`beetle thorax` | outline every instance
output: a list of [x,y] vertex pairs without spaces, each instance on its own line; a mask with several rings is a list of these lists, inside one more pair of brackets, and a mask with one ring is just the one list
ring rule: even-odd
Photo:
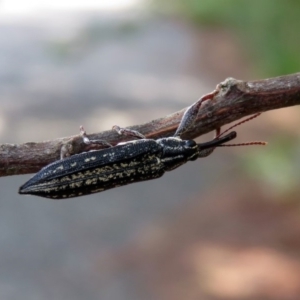
[[191,140],[183,140],[177,137],[170,137],[166,138],[162,138],[157,140],[156,142],[163,147],[163,157],[171,157],[182,156],[187,160],[194,160],[198,158],[198,147],[195,141]]

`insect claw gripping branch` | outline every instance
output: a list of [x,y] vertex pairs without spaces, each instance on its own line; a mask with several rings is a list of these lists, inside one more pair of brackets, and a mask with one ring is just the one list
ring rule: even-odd
[[225,143],[232,140],[236,137],[236,132],[232,131],[226,134],[219,134],[212,140],[208,142],[198,144],[193,140],[183,140],[179,137],[193,126],[200,108],[203,101],[210,99],[214,96],[215,91],[203,97],[198,101],[187,109],[182,119],[174,136],[155,140],[146,138],[138,132],[116,126],[112,127],[120,134],[131,136],[138,139],[112,146],[104,141],[92,141],[88,139],[82,127],[81,130],[82,138],[85,143],[100,143],[110,148],[77,154],[54,162],[43,168],[37,173],[19,189],[19,194],[29,194],[54,199],[65,199],[100,192],[117,187],[137,182],[158,178],[162,176],[166,171],[170,171],[186,163],[208,155],[217,147],[221,146]]

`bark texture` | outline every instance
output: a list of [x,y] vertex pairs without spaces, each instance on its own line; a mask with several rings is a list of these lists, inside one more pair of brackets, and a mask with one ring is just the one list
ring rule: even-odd
[[[193,127],[181,137],[185,139],[192,139],[246,116],[261,112],[300,104],[300,73],[260,80],[250,81],[243,81],[232,78],[228,78],[223,82],[218,85],[217,91],[214,95],[213,99],[204,102],[198,114],[197,119]],[[67,147],[70,153],[74,154],[93,149],[101,149],[101,146],[93,146],[84,144],[81,135],[40,142],[30,142],[22,144],[4,144],[0,145],[0,176],[4,176],[22,174],[32,173],[36,172],[46,165],[60,158],[60,151],[62,147]],[[186,108],[167,116],[139,125],[132,126],[130,128],[138,131],[147,137],[156,139],[161,137],[170,136],[174,133],[179,123]],[[119,135],[114,131],[110,130],[98,133],[87,135],[89,139],[101,139],[106,141],[113,145],[131,139]]]

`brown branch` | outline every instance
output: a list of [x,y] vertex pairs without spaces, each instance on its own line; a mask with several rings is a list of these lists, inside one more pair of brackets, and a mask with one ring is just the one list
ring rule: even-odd
[[[211,101],[206,101],[199,113],[194,127],[182,136],[186,139],[192,139],[245,116],[266,111],[300,104],[300,73],[262,80],[252,81],[243,81],[230,78],[227,79],[219,85],[219,90]],[[18,145],[8,144],[4,144],[0,145],[0,176],[32,173],[36,172],[44,166],[55,160],[59,159],[60,155],[60,150],[63,145],[69,147],[72,154],[90,150],[95,148],[83,143],[81,135],[71,137],[55,139],[56,140],[33,143],[27,143]],[[132,126],[131,128],[140,132],[150,138],[156,138],[173,135],[181,119],[183,113],[185,109],[162,118],[157,119],[141,125]],[[87,135],[91,139],[102,139],[114,145],[127,139],[122,136],[117,135],[114,131],[110,130],[95,134]],[[102,148],[98,145],[98,149]]]

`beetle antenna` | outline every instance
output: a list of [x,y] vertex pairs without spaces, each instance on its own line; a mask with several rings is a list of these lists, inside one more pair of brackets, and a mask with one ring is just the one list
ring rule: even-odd
[[234,128],[251,120],[252,120],[260,115],[262,113],[259,113],[255,114],[235,124],[230,127],[223,132],[222,133],[218,132],[217,133],[217,138],[223,135],[229,131]]
[[[251,120],[252,120],[260,115],[262,113],[257,113],[233,125],[224,131],[222,132],[220,132],[220,128],[219,127],[216,131],[216,138],[218,138],[222,136],[229,131],[234,128]],[[267,142],[261,141],[253,141],[251,142],[240,143],[234,144],[221,144],[217,146],[220,147],[226,147],[243,146],[258,145],[263,146],[267,145]]]
[[220,147],[227,147],[242,146],[246,146],[257,145],[264,146],[268,144],[267,142],[261,141],[251,141],[253,142],[249,142],[234,144],[221,144],[217,146]]

